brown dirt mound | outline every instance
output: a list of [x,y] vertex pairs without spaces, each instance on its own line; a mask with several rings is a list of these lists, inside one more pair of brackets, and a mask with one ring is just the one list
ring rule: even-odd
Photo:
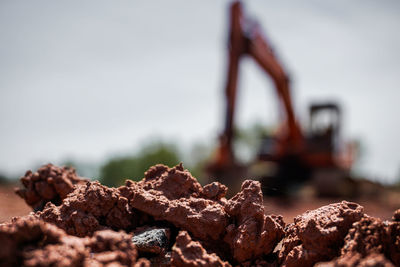
[[27,171],[25,175],[20,178],[22,185],[23,183],[24,188],[16,190],[16,193],[20,196],[25,199],[26,203],[32,207],[36,211],[42,209],[47,202],[51,202],[57,205],[59,205],[64,198],[73,190],[75,184],[83,183],[86,181],[82,178],[78,177],[74,169],[73,168],[65,167],[60,168],[51,164],[40,167],[36,172]]
[[306,212],[296,217],[293,223],[286,226],[281,216],[265,214],[260,183],[256,181],[246,180],[237,194],[230,199],[224,198],[228,188],[217,182],[202,187],[181,164],[171,169],[161,164],[151,167],[140,182],[126,181],[125,185],[118,188],[109,188],[98,183],[81,179],[70,169],[46,165],[34,173],[28,172],[21,180],[24,188],[16,191],[36,212],[0,225],[0,241],[5,249],[0,250],[0,266],[212,266],[311,266],[315,264],[322,266],[400,266],[400,234],[399,209],[393,214],[393,221],[382,221],[364,214],[363,207],[355,203],[344,201]]

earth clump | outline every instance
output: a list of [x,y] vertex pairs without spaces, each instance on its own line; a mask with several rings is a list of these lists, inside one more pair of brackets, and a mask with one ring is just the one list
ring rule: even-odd
[[266,214],[260,182],[251,180],[244,181],[239,192],[230,199],[226,199],[227,187],[217,182],[202,186],[181,164],[172,168],[162,165],[152,166],[138,183],[127,179],[125,185],[115,188],[110,188],[99,183],[78,177],[73,169],[54,166],[50,164],[40,168],[37,172],[28,172],[21,179],[23,187],[16,191],[34,210],[31,214],[0,224],[0,241],[5,249],[0,251],[0,266],[314,266],[400,266],[400,212],[395,210],[392,221],[383,221],[365,214],[362,206],[352,202],[344,201],[308,211],[296,217],[292,223],[286,224],[280,215]]

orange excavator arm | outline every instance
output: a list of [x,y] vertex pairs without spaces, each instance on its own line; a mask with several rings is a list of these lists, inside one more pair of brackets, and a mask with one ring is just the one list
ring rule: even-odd
[[235,163],[232,147],[232,142],[234,134],[234,116],[235,112],[237,91],[238,69],[241,58],[246,55],[252,57],[263,70],[267,72],[273,81],[279,97],[282,102],[286,114],[287,136],[284,141],[283,151],[280,153],[295,153],[301,149],[303,138],[301,131],[297,124],[292,105],[289,87],[289,81],[288,77],[273,53],[272,50],[262,35],[258,26],[255,22],[245,18],[242,9],[240,1],[236,1],[231,5],[230,24],[229,47],[229,61],[228,74],[225,92],[226,102],[226,114],[224,130],[220,138],[220,144],[217,152],[216,165],[225,166]]

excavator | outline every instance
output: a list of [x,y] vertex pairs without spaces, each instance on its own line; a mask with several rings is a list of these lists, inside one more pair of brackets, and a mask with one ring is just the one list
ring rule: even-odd
[[[311,181],[317,189],[319,195],[335,195],[352,194],[353,188],[348,178],[353,159],[353,153],[348,145],[346,150],[340,141],[341,117],[341,111],[339,105],[333,102],[319,103],[312,104],[309,109],[309,124],[306,130],[300,126],[293,108],[289,77],[283,68],[266,38],[262,33],[259,25],[256,21],[245,16],[241,2],[236,1],[231,4],[230,11],[230,25],[228,42],[229,52],[229,61],[225,91],[225,124],[222,132],[219,137],[219,144],[216,150],[215,157],[207,166],[207,176],[225,183],[237,190],[237,186],[244,177],[260,179],[263,186],[263,192],[268,195],[288,195],[300,184]],[[239,65],[244,57],[251,57],[257,64],[272,80],[283,109],[285,116],[277,134],[263,136],[256,160],[250,164],[245,165],[237,160],[233,148],[235,134],[234,119],[236,108]],[[265,163],[270,167],[266,172],[258,173],[256,178],[250,171],[252,167]]]

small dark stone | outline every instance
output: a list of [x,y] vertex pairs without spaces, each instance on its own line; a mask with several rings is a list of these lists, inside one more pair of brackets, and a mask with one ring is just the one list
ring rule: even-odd
[[159,254],[163,253],[168,249],[170,236],[170,230],[167,228],[150,228],[139,233],[132,237],[132,241],[140,252],[149,253]]

